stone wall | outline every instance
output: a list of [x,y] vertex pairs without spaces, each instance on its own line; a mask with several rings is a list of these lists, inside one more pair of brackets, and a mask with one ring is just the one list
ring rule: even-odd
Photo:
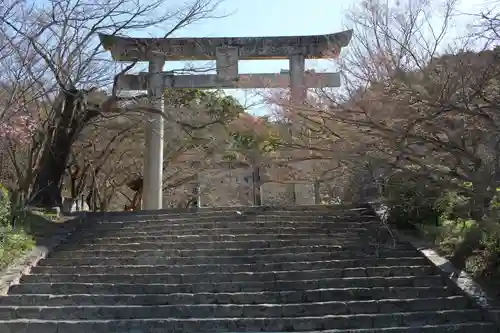
[[[201,204],[203,207],[246,206],[253,205],[253,177],[251,168],[237,168],[233,169],[214,169],[203,172],[199,174],[199,178],[201,194]],[[307,176],[308,167],[307,163],[301,162],[297,163],[296,170],[291,171],[292,177],[282,179],[280,178],[286,171],[279,169],[266,169],[262,174],[263,185],[261,187],[261,197],[262,205],[308,205],[315,204],[315,190],[313,181],[304,180]],[[178,202],[187,202],[188,198],[193,196],[196,186],[195,182],[165,192],[164,197],[163,207],[177,207]],[[292,178],[300,178],[300,180],[295,180]]]
[[261,189],[262,197],[262,205],[293,205],[295,201],[293,188],[293,184],[269,182],[262,185]]
[[252,173],[251,169],[240,168],[242,169],[224,170],[213,170],[205,172],[200,175],[201,204],[205,207],[224,206],[247,206],[253,204],[253,186]]

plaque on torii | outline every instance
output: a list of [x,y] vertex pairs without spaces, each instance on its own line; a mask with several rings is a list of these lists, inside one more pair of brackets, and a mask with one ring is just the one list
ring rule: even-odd
[[[164,110],[163,93],[165,88],[240,89],[267,88],[291,88],[292,101],[299,102],[306,97],[306,88],[340,87],[340,73],[318,73],[305,71],[305,59],[331,58],[338,55],[342,47],[347,47],[352,37],[352,30],[332,34],[307,36],[257,37],[218,38],[139,38],[121,37],[103,34],[99,35],[103,47],[108,50],[115,61],[149,61],[149,73],[123,74],[118,78],[117,85],[119,90],[147,90],[152,103],[160,110]],[[160,115],[150,114],[146,123],[146,147],[144,167],[143,209],[162,209],[163,138],[164,120]],[[216,74],[175,75],[171,72],[163,72],[164,61],[180,61],[198,60],[216,60]],[[288,73],[239,74],[238,67],[238,60],[264,60],[266,59],[288,59],[290,64]]]

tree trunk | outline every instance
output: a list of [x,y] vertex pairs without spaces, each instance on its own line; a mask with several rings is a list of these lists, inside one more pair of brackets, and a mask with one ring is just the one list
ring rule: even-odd
[[34,183],[30,199],[30,204],[35,206],[46,207],[60,206],[62,204],[61,189],[61,185],[73,143],[85,124],[93,118],[98,115],[98,112],[87,112],[85,108],[82,92],[75,89],[61,92],[61,97],[54,107],[55,116],[53,121],[53,125],[48,131],[48,139],[44,145],[42,155],[36,171]]
[[91,211],[95,211],[94,206],[93,200],[94,196],[93,192],[94,190],[92,186],[89,190],[89,192],[86,197],[85,200],[85,201],[88,205]]

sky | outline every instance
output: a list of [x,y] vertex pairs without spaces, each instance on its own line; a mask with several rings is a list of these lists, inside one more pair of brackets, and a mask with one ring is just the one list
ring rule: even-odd
[[[234,37],[257,36],[281,36],[327,34],[344,30],[342,24],[343,14],[351,1],[318,0],[225,0],[219,11],[223,13],[228,13],[227,17],[204,21],[191,25],[177,33],[174,37]],[[276,73],[283,69],[288,69],[288,60],[256,60],[254,61],[239,61],[239,73]],[[306,60],[306,67],[322,71],[335,71],[334,63],[330,60]],[[245,92],[240,90],[226,90],[226,93],[233,95],[243,103],[253,103],[258,102],[254,92],[250,91]],[[260,105],[247,110],[253,113],[264,114],[267,110],[264,106]],[[183,64],[176,62],[167,62],[165,69],[183,68]]]
[[[175,34],[175,37],[226,37],[303,35],[326,34],[342,31],[348,28],[344,24],[345,13],[361,0],[224,0],[219,10],[221,14],[228,14],[227,17],[203,21],[189,26]],[[239,73],[274,73],[284,69],[288,69],[288,60],[258,60],[256,61],[239,61]],[[319,71],[336,71],[335,63],[330,60],[307,60],[305,68],[313,68]],[[466,13],[475,12],[486,0],[462,0],[459,5],[459,10]],[[227,90],[226,92],[236,97],[244,103],[246,97],[252,96],[240,90]],[[184,64],[176,62],[167,62],[164,70],[183,68]],[[248,110],[253,113],[260,114],[266,113],[267,109],[261,106]],[[162,31],[157,31],[152,34],[162,35]],[[418,1],[416,0],[400,0],[404,1]]]
[[[281,36],[326,34],[343,31],[342,21],[344,4],[354,1],[315,0],[224,0],[220,13],[228,13],[228,17],[205,21],[189,26],[178,33],[179,36],[204,37],[234,37],[257,36]],[[272,60],[260,60],[256,61],[240,61],[239,65],[242,72],[272,72],[288,68],[288,61]]]

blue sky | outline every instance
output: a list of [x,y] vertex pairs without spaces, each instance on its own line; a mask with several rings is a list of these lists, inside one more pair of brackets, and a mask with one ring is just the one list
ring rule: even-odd
[[[362,0],[228,0],[224,0],[220,9],[221,13],[231,14],[224,18],[203,21],[192,25],[176,33],[175,37],[222,37],[257,36],[275,36],[298,35],[325,34],[341,31],[347,28],[343,21],[345,12]],[[239,73],[275,73],[288,68],[288,61],[276,60],[262,61],[239,61]],[[314,68],[319,71],[335,71],[335,64],[330,60],[308,60],[306,64],[307,68]],[[477,11],[486,0],[462,0],[459,6],[460,11],[469,13]],[[226,91],[243,102],[246,96],[244,92],[236,90]],[[182,68],[185,64],[173,62],[167,62],[165,70]],[[262,106],[248,110],[255,113],[261,114],[266,112],[266,108]],[[151,35],[161,36],[163,31],[152,31]],[[255,96],[251,101],[256,101]]]
[[[348,4],[354,1],[315,0],[225,0],[220,8],[221,13],[230,13],[227,17],[204,21],[191,25],[177,33],[176,36],[197,37],[231,37],[254,36],[278,36],[324,34],[342,31],[343,4]],[[260,72],[273,72],[288,68],[288,62],[276,60],[262,61],[239,61],[240,71],[245,73]]]
[[[343,16],[351,1],[316,0],[224,0],[221,12],[231,14],[224,18],[204,21],[190,26],[177,33],[175,37],[221,37],[260,36],[276,36],[326,34],[343,30],[342,21]],[[239,69],[240,73],[275,73],[288,68],[288,61],[278,60],[261,60],[257,61],[239,61]],[[328,60],[308,60],[306,66],[320,70],[334,70],[334,64]],[[251,98],[252,92],[247,92],[247,96],[243,91],[235,90],[227,90],[226,92],[238,98],[244,103],[245,95],[253,102],[257,101],[256,97]],[[165,66],[165,70],[182,67],[180,63],[170,62]],[[260,114],[266,112],[266,107],[255,107],[248,111]]]

